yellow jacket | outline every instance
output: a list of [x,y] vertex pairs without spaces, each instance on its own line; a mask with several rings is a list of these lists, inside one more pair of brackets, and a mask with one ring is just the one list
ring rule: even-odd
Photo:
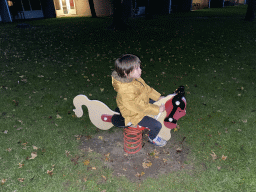
[[112,84],[117,94],[116,100],[118,108],[119,108],[122,115],[125,119],[125,125],[131,124],[136,125],[142,120],[144,116],[149,115],[155,115],[159,114],[159,106],[152,104],[149,103],[149,98],[154,100],[156,101],[160,98],[161,94],[146,84],[144,80],[142,78],[134,79],[123,78],[119,77],[116,71],[112,71]]

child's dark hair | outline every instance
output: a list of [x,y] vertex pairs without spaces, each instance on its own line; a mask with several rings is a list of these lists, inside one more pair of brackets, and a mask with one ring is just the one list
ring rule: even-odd
[[140,66],[141,61],[140,60],[137,56],[130,54],[124,54],[126,55],[122,55],[120,58],[116,59],[115,64],[115,70],[121,78],[126,77],[126,75],[130,75],[129,74],[136,66]]

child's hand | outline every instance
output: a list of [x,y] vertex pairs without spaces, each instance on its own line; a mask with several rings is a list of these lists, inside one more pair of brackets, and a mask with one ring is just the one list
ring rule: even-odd
[[160,113],[164,112],[165,110],[165,105],[163,103],[159,108]]

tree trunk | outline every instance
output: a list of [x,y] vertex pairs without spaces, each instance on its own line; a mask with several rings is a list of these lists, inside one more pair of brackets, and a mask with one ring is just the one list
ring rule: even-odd
[[111,26],[110,27],[111,29],[118,30],[123,30],[127,29],[127,26],[124,20],[123,19],[123,9],[122,0],[113,0],[113,22]]
[[256,4],[256,0],[248,0],[248,6],[245,18],[246,21],[254,21],[255,17]]
[[95,9],[93,0],[89,0],[89,4],[91,12],[92,18],[97,18],[96,12]]
[[147,0],[147,2],[145,8],[145,18],[148,20],[153,19],[153,15],[152,4],[152,0]]

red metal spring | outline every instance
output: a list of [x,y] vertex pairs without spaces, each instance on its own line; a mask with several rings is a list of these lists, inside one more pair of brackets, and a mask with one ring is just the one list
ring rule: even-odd
[[140,129],[128,127],[129,128],[124,128],[124,151],[129,154],[134,154],[140,151],[142,147],[142,130]]

